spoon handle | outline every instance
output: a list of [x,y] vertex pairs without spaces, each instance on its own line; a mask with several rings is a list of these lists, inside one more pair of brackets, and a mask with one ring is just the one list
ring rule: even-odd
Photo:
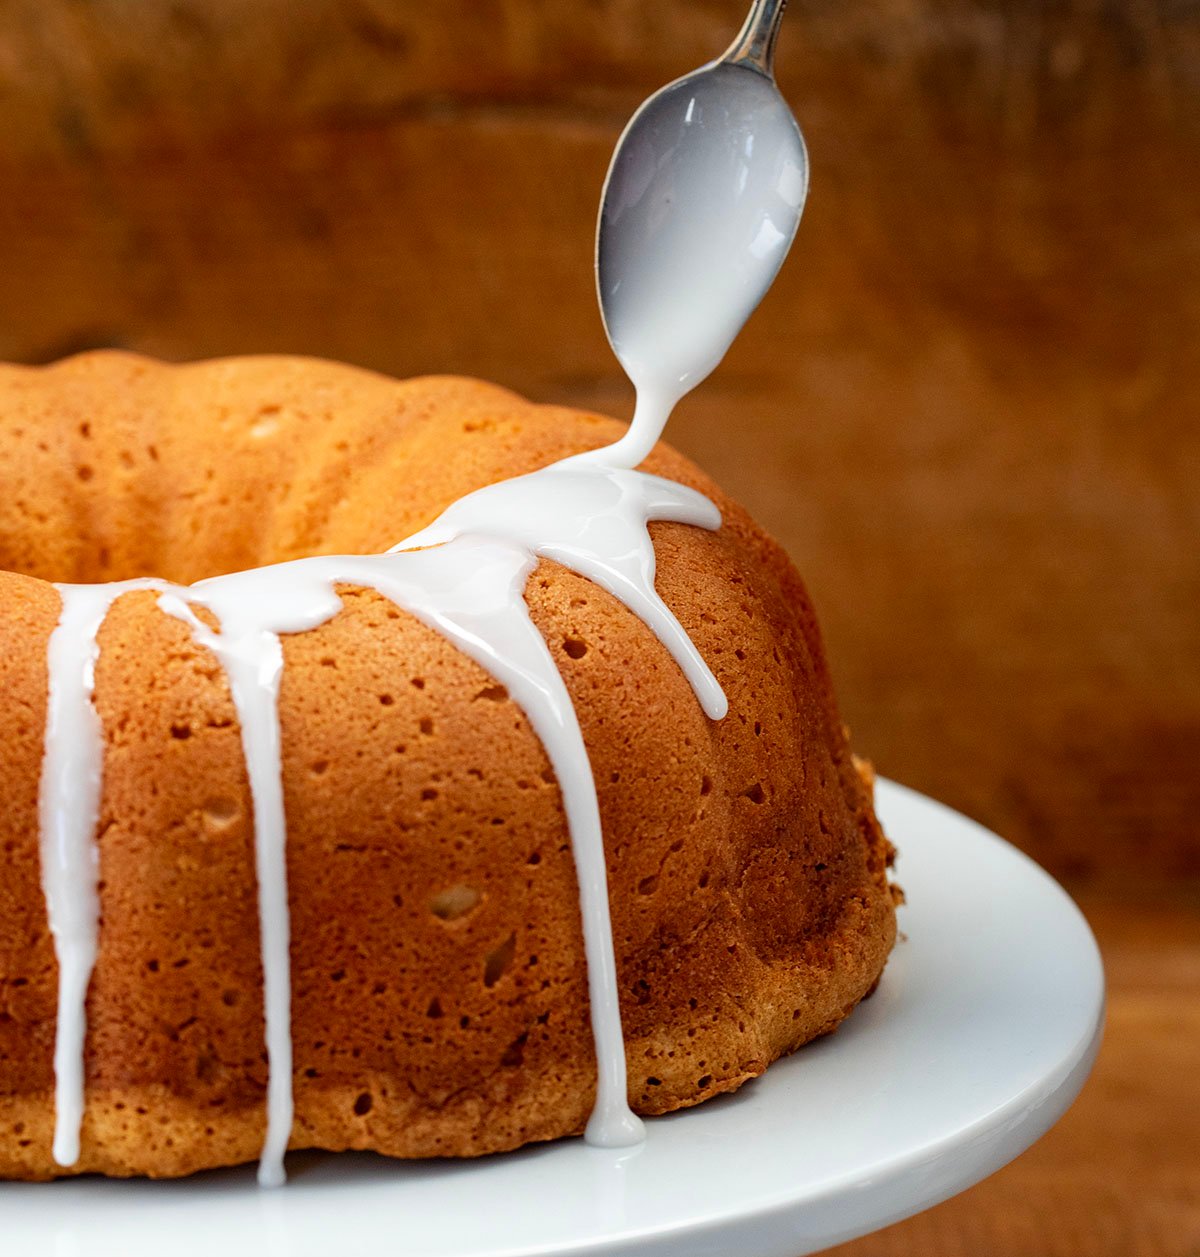
[[720,59],[722,63],[742,65],[755,70],[769,78],[773,78],[773,65],[775,48],[780,25],[788,0],[754,0],[751,10],[742,29],[732,45]]

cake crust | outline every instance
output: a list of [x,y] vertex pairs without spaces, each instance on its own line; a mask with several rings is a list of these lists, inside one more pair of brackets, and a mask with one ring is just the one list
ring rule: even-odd
[[[304,359],[235,359],[172,368],[127,354],[88,354],[47,369],[0,368],[0,447],[13,490],[0,512],[0,681],[0,754],[8,797],[0,829],[0,1177],[38,1179],[79,1172],[167,1177],[256,1159],[264,1136],[266,1069],[250,798],[236,714],[218,662],[145,591],[120,596],[102,627],[94,697],[106,741],[100,826],[101,946],[88,1000],[87,1099],[80,1163],[66,1171],[51,1159],[56,968],[40,884],[36,795],[46,706],[46,646],[59,610],[51,580],[108,580],[155,573],[181,582],[306,554],[379,551],[422,526],[464,493],[613,439],[623,428],[610,419],[526,402],[497,387],[444,377],[398,382],[344,366]],[[394,1157],[475,1156],[582,1131],[596,1083],[575,875],[559,792],[541,744],[505,690],[453,646],[373,591],[343,587],[344,610],[320,629],[287,637],[280,706],[288,843],[296,1148],[370,1148]],[[677,666],[645,625],[599,587],[549,561],[539,564],[525,595],[577,708],[595,774],[604,829],[632,1107],[643,1115],[667,1112],[737,1088],[780,1056],[833,1029],[877,983],[896,935],[890,852],[838,716],[815,617],[801,580],[779,547],[684,457],[659,445],[645,467],[707,493],[724,514],[719,532],[656,523],[657,587],[721,682],[731,705],[725,721],[707,721]]]

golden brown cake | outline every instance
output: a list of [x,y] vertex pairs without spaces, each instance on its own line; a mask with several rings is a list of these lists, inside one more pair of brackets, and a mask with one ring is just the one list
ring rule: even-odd
[[[495,386],[444,377],[398,382],[345,366],[294,358],[244,358],[176,367],[106,352],[43,368],[0,367],[0,764],[6,805],[0,813],[0,1177],[44,1178],[66,1173],[172,1176],[256,1159],[263,1141],[266,1062],[251,802],[236,713],[223,669],[150,591],[121,595],[101,626],[94,695],[105,744],[99,821],[100,949],[88,996],[82,1157],[70,1170],[52,1160],[57,969],[40,874],[38,799],[47,703],[47,646],[61,607],[53,582],[101,582],[152,574],[183,582],[306,555],[375,552],[412,533],[465,493],[615,439],[623,427],[610,419],[526,402]],[[372,1149],[395,1157],[474,1156],[582,1131],[596,1086],[575,874],[556,777],[523,712],[476,662],[372,590],[343,590],[344,609],[322,627],[285,637],[280,713],[288,840],[295,1148]],[[658,588],[726,690],[729,716],[712,722],[658,638],[609,593],[558,564],[542,560],[525,595],[577,708],[597,784],[604,833],[631,1104],[639,1114],[661,1114],[737,1088],[780,1056],[833,1029],[877,983],[896,934],[887,845],[839,720],[815,618],[801,580],[779,547],[685,458],[660,444],[646,467],[709,495],[724,515],[719,531],[654,523]]]

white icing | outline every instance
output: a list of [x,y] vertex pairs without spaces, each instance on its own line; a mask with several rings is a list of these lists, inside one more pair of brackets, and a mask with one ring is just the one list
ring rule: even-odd
[[[720,526],[720,513],[708,498],[673,481],[612,465],[590,454],[565,460],[539,471],[493,484],[454,502],[433,524],[406,540],[396,550],[435,545],[465,535],[478,534],[507,539],[542,558],[554,560],[588,578],[621,600],[653,630],[689,679],[707,715],[720,720],[728,709],[722,690],[690,638],[655,590],[655,554],[646,523],[665,519],[714,530]],[[660,432],[666,414],[655,415]],[[613,446],[595,453],[604,456]]]
[[[102,586],[64,587],[63,617],[50,645],[52,722],[48,722],[41,808],[46,845],[46,882],[60,964],[60,1016],[56,1055],[58,1102],[55,1156],[65,1166],[77,1160],[83,1094],[84,998],[96,951],[96,827],[102,770],[102,735],[91,701],[97,633],[112,600],[131,589],[156,589],[162,610],[187,622],[197,642],[213,652],[226,672],[238,717],[253,800],[268,1062],[267,1129],[258,1176],[264,1186],[280,1183],[293,1114],[286,822],[281,777],[278,695],[284,669],[280,636],[308,631],[332,618],[342,606],[338,586],[371,588],[445,636],[505,685],[541,740],[559,782],[577,872],[598,1080],[596,1102],[586,1133],[589,1142],[622,1147],[642,1138],[642,1124],[629,1108],[603,840],[594,781],[574,707],[549,649],[529,616],[522,590],[539,557],[554,560],[608,590],[647,623],[679,663],[707,714],[718,719],[726,709],[724,693],[685,631],[654,589],[655,558],[647,524],[665,519],[715,530],[721,522],[716,507],[699,493],[663,478],[587,458],[570,460],[481,490],[456,502],[434,523],[384,555],[312,557],[180,586],[149,580]],[[206,608],[218,623],[211,629],[193,608]],[[88,792],[70,792],[75,778],[87,778]]]
[[157,580],[138,580],[97,585],[56,585],[62,601],[59,620],[48,644],[48,688],[43,760],[39,793],[40,858],[43,888],[59,972],[54,1064],[56,1117],[53,1154],[57,1163],[68,1166],[77,1162],[84,1105],[85,1000],[96,958],[99,911],[96,833],[102,781],[102,730],[92,701],[96,663],[99,655],[97,635],[112,602],[126,591],[162,587]]

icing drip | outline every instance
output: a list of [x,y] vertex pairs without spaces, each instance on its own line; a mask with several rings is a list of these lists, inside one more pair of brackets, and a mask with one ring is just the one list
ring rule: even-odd
[[[704,496],[677,483],[609,463],[592,453],[485,488],[452,504],[437,521],[384,555],[314,557],[206,580],[185,588],[150,579],[103,586],[65,587],[63,616],[49,647],[53,722],[48,724],[41,805],[47,893],[60,959],[60,1014],[55,1066],[59,1093],[55,1155],[62,1165],[76,1161],[83,1100],[84,997],[95,957],[97,924],[95,834],[101,785],[102,735],[91,700],[97,633],[112,600],[131,589],[156,589],[162,610],[187,622],[197,642],[213,652],[227,674],[240,725],[253,802],[268,1060],[267,1131],[258,1178],[265,1186],[280,1183],[292,1122],[289,941],[285,814],[281,772],[278,696],[283,673],[282,635],[308,631],[332,618],[342,606],[337,586],[371,588],[439,632],[504,684],[540,739],[558,779],[577,872],[598,1080],[595,1108],[586,1131],[588,1141],[617,1147],[640,1141],[643,1125],[629,1109],[604,848],[595,785],[577,716],[553,657],[528,613],[522,590],[539,557],[556,561],[610,591],[653,630],[688,677],[706,713],[717,719],[727,710],[724,693],[684,629],[654,589],[655,556],[647,525],[658,519],[717,529],[720,513]],[[215,630],[197,616],[193,608],[206,608],[218,621]],[[90,789],[72,794],[73,781],[86,777]],[[665,411],[650,419],[660,431]]]
[[667,421],[675,405],[687,391],[687,387],[667,377],[635,380],[635,410],[627,431],[612,445],[585,452],[562,460],[557,467],[601,466],[611,468],[633,469],[647,458],[661,437]]
[[713,530],[720,526],[720,513],[707,497],[667,479],[589,460],[596,457],[591,454],[568,459],[533,473],[492,484],[453,503],[433,524],[406,540],[396,550],[435,545],[473,532],[508,539],[535,555],[555,561],[588,578],[618,598],[653,630],[690,681],[707,715],[720,720],[728,706],[720,686],[681,625],[654,589],[655,553],[646,525],[655,520],[681,522]]
[[84,1104],[84,1049],[86,1029],[86,997],[96,957],[99,913],[98,888],[98,852],[95,839],[101,792],[102,730],[92,701],[96,663],[99,655],[98,632],[113,601],[131,590],[160,588],[164,583],[148,579],[97,585],[56,585],[62,601],[59,621],[49,640],[47,713],[39,799],[40,857],[42,882],[59,973],[54,1065],[56,1113],[53,1156],[60,1165],[71,1166],[78,1160]]
[[[280,1186],[285,1180],[283,1162],[291,1132],[293,1115],[290,968],[290,932],[286,859],[286,827],[280,760],[281,735],[278,713],[278,693],[283,670],[282,648],[278,635],[259,623],[250,606],[240,599],[211,596],[206,599],[192,591],[165,593],[158,602],[163,609],[190,624],[195,640],[213,652],[225,670],[239,721],[252,801],[264,992],[264,1017],[268,1066],[267,1129],[257,1175],[262,1186]],[[220,620],[220,630],[214,632],[193,613],[184,597],[212,609]]]

